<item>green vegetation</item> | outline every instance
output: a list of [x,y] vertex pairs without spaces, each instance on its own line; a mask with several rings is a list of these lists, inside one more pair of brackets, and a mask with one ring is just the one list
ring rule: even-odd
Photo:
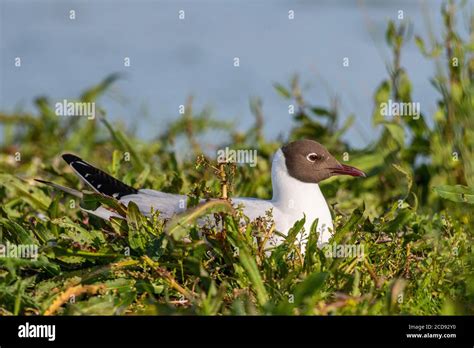
[[[293,130],[285,141],[269,141],[263,136],[264,118],[259,99],[252,100],[251,107],[256,119],[255,127],[244,133],[235,132],[231,126],[213,119],[206,110],[196,114],[189,103],[185,113],[154,141],[144,142],[129,132],[108,122],[104,111],[94,120],[76,117],[58,117],[47,98],[36,99],[37,115],[0,113],[5,136],[0,153],[0,240],[2,244],[37,245],[40,251],[37,260],[0,256],[0,315],[183,314],[361,314],[474,314],[473,234],[474,170],[474,32],[469,32],[466,41],[455,29],[455,4],[451,2],[443,8],[444,37],[426,44],[420,36],[413,38],[428,61],[436,62],[437,72],[430,84],[439,92],[438,107],[434,115],[422,115],[416,120],[410,117],[383,117],[379,104],[389,101],[412,102],[410,79],[403,67],[402,49],[410,37],[409,23],[389,24],[386,37],[393,54],[388,76],[374,93],[374,126],[382,130],[380,138],[364,149],[354,150],[340,138],[351,125],[353,117],[340,126],[337,108],[320,107],[305,99],[295,77],[288,86],[277,84],[275,90],[296,107]],[[267,217],[240,225],[241,213],[233,210],[225,200],[212,201],[196,207],[197,198],[221,197],[223,173],[228,181],[230,196],[271,197],[270,162],[272,153],[286,141],[303,138],[314,139],[326,145],[331,153],[368,173],[364,180],[333,178],[320,185],[333,210],[336,232],[331,244],[355,244],[363,246],[364,257],[332,258],[316,247],[316,229],[311,230],[306,254],[301,256],[293,242],[304,222],[296,223],[285,242],[267,256],[261,246],[268,234]],[[90,193],[80,200],[34,182],[35,177],[78,188],[81,184],[59,157],[66,151],[77,153],[129,185],[186,194],[194,209],[165,225],[156,211],[151,219],[143,217],[134,204],[122,208],[115,200]],[[217,129],[227,132],[229,142],[218,147],[258,149],[257,167],[227,165],[216,168],[215,158],[204,155],[199,139],[202,134]],[[108,222],[89,216],[80,210],[80,204],[88,208],[98,202],[116,208],[127,219]],[[100,97],[117,76],[112,76],[82,95],[79,100],[100,103]],[[172,146],[177,141],[188,143],[187,157],[178,161]],[[196,226],[196,218],[209,213],[215,216],[218,226]],[[432,127],[424,121],[433,118]]]

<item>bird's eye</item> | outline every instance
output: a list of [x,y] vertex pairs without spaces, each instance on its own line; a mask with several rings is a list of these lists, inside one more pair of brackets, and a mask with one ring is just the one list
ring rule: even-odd
[[323,157],[320,155],[315,153],[311,153],[309,154],[308,154],[306,158],[311,162],[314,162],[321,159]]

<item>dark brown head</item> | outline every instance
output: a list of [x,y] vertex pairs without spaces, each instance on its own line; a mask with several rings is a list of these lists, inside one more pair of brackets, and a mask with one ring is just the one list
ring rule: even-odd
[[285,162],[289,175],[298,180],[307,183],[317,183],[330,177],[335,175],[366,176],[365,173],[356,168],[341,164],[326,150],[326,148],[317,142],[310,140],[297,140],[282,147],[282,151],[285,157]]

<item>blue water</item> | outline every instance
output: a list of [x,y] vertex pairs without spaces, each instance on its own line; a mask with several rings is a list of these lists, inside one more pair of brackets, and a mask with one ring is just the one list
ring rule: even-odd
[[[308,102],[327,107],[333,97],[338,96],[343,119],[353,112],[356,117],[355,124],[345,137],[355,147],[367,145],[378,133],[372,128],[373,92],[386,75],[386,63],[390,57],[384,38],[387,19],[397,19],[398,10],[403,10],[406,17],[412,20],[415,33],[426,37],[426,18],[430,21],[437,36],[441,34],[440,1],[273,1],[269,0],[161,1],[130,0],[62,1],[42,0],[34,1],[0,0],[0,111],[34,110],[33,99],[44,94],[53,102],[76,98],[87,88],[114,72],[124,72],[125,78],[117,82],[101,101],[110,118],[135,129],[140,136],[149,139],[161,133],[169,122],[179,117],[178,108],[190,94],[194,96],[194,110],[200,110],[206,105],[211,106],[214,119],[234,121],[237,129],[244,130],[252,126],[254,119],[249,108],[249,97],[256,96],[262,99],[266,123],[265,134],[271,138],[287,134],[292,122],[288,112],[288,102],[277,94],[272,86],[276,81],[287,85],[293,74],[298,73]],[[437,94],[428,82],[434,71],[434,65],[423,58],[412,40],[403,51],[402,62],[413,82],[413,99],[421,104],[421,111],[428,115],[435,110]],[[14,57],[22,57],[21,69],[14,66]],[[233,67],[233,57],[240,57],[240,68]],[[288,10],[295,10],[295,20],[288,20]],[[131,66],[127,68],[123,64],[124,57],[130,57]],[[342,59],[349,56],[350,67],[343,67]],[[76,11],[76,20],[69,20],[70,9]],[[179,20],[178,13],[183,8],[186,20]],[[460,18],[460,27],[465,28],[464,18]],[[210,137],[204,140],[211,143],[216,140]]]

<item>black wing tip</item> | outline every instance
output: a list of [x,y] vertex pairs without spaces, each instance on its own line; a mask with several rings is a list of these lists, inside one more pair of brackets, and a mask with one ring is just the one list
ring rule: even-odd
[[63,154],[62,157],[67,163],[67,164],[71,164],[72,162],[81,161],[83,160],[79,157],[75,155],[68,153],[65,154]]

